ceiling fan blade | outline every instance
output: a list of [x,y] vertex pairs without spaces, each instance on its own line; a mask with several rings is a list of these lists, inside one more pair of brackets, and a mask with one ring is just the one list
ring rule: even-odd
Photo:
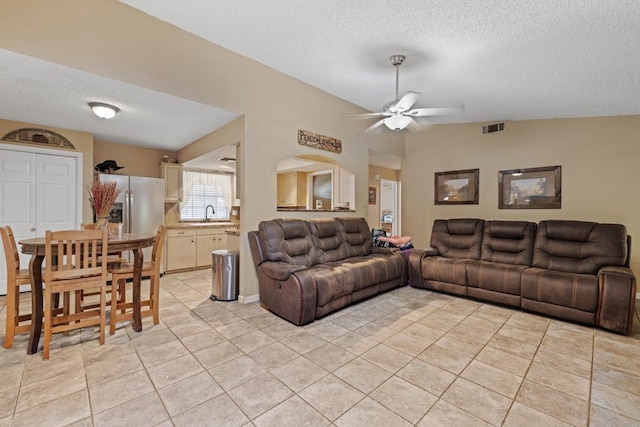
[[464,111],[464,107],[431,107],[427,108],[419,108],[408,111],[403,114],[414,117],[425,116],[431,116],[451,114],[460,113]]
[[348,119],[355,120],[368,119],[383,116],[387,116],[390,114],[383,112],[378,112],[374,113],[368,113],[348,114],[344,114],[343,117]]
[[373,124],[363,131],[360,133],[363,134],[367,133],[375,129],[383,124],[385,119],[381,119]]
[[417,101],[420,94],[416,92],[406,92],[398,101],[393,108],[398,112],[402,112],[410,109],[415,103]]
[[423,130],[421,126],[412,118],[407,127],[407,128],[410,132],[415,133],[421,132]]

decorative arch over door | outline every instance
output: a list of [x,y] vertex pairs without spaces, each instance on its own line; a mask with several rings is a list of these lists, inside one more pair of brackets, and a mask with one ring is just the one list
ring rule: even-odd
[[1,138],[2,141],[14,142],[32,144],[41,144],[43,145],[59,147],[75,149],[75,146],[65,137],[53,131],[39,128],[23,128],[11,131]]

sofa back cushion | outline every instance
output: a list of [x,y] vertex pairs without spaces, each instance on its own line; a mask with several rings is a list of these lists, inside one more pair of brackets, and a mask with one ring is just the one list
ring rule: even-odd
[[484,224],[484,220],[480,219],[466,219],[452,219],[446,220],[438,219],[434,220],[430,244],[433,248],[437,249],[441,256],[457,259],[480,259]]
[[341,217],[336,219],[341,222],[344,230],[344,240],[346,243],[346,251],[347,257],[358,256],[365,256],[371,254],[372,238],[368,224],[364,218]]
[[301,219],[290,218],[286,219],[278,219],[263,221],[259,223],[259,235],[264,254],[269,261],[282,261],[290,264],[310,266],[315,265],[318,261],[318,254],[311,235],[307,221]]
[[486,221],[484,225],[484,232],[482,242],[481,259],[485,261],[495,262],[509,264],[531,266],[533,254],[534,243],[537,227],[537,223],[522,221]]
[[548,269],[572,273],[589,274],[596,274],[601,266],[623,266],[627,258],[627,235],[625,226],[620,224],[603,224],[591,222],[550,220],[539,222],[534,249],[533,266]]
[[320,263],[339,261],[348,257],[349,250],[345,238],[344,224],[335,218],[323,218],[319,219],[313,219],[309,221],[309,226],[315,247],[318,251],[318,258]]

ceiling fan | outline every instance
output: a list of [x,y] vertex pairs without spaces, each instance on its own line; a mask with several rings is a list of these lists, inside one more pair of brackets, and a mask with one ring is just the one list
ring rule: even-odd
[[391,130],[398,131],[408,128],[412,132],[418,132],[423,129],[414,119],[414,117],[420,117],[442,115],[462,112],[465,108],[461,107],[444,107],[412,108],[420,94],[412,91],[406,92],[402,97],[398,98],[399,72],[399,68],[406,59],[405,55],[398,54],[390,57],[390,61],[396,69],[396,96],[395,100],[386,104],[383,108],[382,112],[358,114],[350,114],[349,117],[356,119],[367,119],[377,117],[384,117],[366,129],[361,133],[367,133],[384,124]]

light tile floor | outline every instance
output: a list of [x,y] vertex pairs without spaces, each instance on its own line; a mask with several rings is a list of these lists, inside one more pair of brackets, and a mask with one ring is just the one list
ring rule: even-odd
[[[303,327],[296,327],[255,304],[210,301],[211,279],[210,270],[166,275],[161,280],[161,324],[156,326],[146,317],[141,334],[124,325],[100,347],[93,328],[54,338],[50,361],[43,361],[40,354],[26,356],[26,335],[18,336],[12,349],[0,351],[0,425],[149,426],[244,425],[267,426],[410,426],[568,426],[640,426],[640,324],[636,310],[634,335],[627,337],[498,306],[407,287],[400,288],[352,306]],[[28,307],[30,294],[21,295]],[[1,327],[4,334],[4,300]]]

